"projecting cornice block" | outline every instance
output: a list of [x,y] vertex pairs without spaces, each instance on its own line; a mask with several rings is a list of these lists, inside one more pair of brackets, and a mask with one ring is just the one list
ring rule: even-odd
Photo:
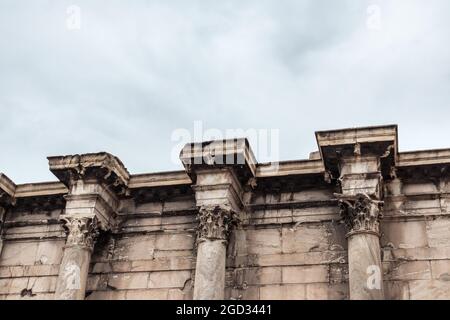
[[80,179],[97,179],[99,183],[107,185],[111,187],[111,189],[122,194],[127,187],[131,176],[123,164],[117,157],[105,152],[101,152],[99,153],[93,153],[77,155],[59,156],[48,157],[50,171],[65,185],[70,188],[74,183],[76,181]]
[[380,126],[355,128],[315,132],[320,154],[325,168],[335,179],[339,176],[339,160],[345,157],[350,158],[356,156],[374,156],[380,159],[381,169],[383,176],[389,176],[397,161],[398,155],[398,140],[397,125]]

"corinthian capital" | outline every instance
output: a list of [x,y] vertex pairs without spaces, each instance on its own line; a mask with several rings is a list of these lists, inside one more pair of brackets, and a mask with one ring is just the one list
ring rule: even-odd
[[214,240],[223,240],[227,241],[232,230],[234,226],[236,226],[239,221],[237,214],[233,211],[231,207],[227,205],[210,205],[206,206],[201,206],[199,209],[197,219],[199,222],[197,233],[197,240],[200,241],[207,239]]
[[62,219],[67,236],[66,246],[78,246],[85,247],[92,250],[98,235],[98,222],[96,217],[91,218],[87,217],[66,217]]
[[382,217],[382,211],[383,201],[374,200],[366,194],[358,194],[354,196],[335,195],[339,198],[340,213],[344,223],[346,224],[349,235],[353,233],[364,232],[374,233],[379,235],[379,221]]

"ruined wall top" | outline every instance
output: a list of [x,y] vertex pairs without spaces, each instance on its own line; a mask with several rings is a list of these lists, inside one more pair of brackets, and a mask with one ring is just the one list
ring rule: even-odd
[[259,179],[281,179],[285,177],[297,177],[316,176],[325,181],[339,178],[339,158],[373,156],[379,158],[383,177],[389,179],[398,175],[409,175],[413,170],[415,176],[422,174],[428,176],[445,172],[450,162],[450,149],[398,152],[397,125],[380,126],[323,131],[316,132],[319,154],[312,158],[303,160],[283,161],[276,163],[257,163],[247,139],[236,139],[187,144],[180,152],[180,160],[186,170],[167,172],[132,175],[118,158],[106,152],[64,156],[48,157],[50,170],[61,182],[50,182],[16,185],[3,174],[0,174],[0,191],[4,199],[62,195],[67,193],[72,181],[81,178],[95,178],[115,188],[125,188],[132,194],[141,189],[178,188],[187,187],[194,184],[197,170],[220,168],[233,168],[239,177]]

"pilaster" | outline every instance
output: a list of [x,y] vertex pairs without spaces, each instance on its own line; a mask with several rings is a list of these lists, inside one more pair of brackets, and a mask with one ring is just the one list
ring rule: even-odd
[[207,142],[186,145],[181,152],[180,158],[188,173],[194,183],[192,187],[195,192],[196,204],[198,208],[197,250],[197,258],[194,288],[194,300],[219,300],[224,298],[225,280],[225,268],[227,245],[230,235],[238,225],[243,212],[243,205],[242,201],[243,187],[250,178],[254,178],[256,162],[246,139],[228,140]]
[[379,239],[380,235],[379,231],[380,219],[382,219],[384,179],[390,179],[397,157],[397,126],[384,126],[316,132],[316,136],[325,169],[331,178],[340,186],[341,193],[334,194],[339,202],[341,217],[347,228],[350,299],[357,299],[372,300],[384,299],[381,255]]
[[116,211],[119,206],[119,198],[126,193],[129,179],[129,174],[119,159],[107,153],[97,153],[79,155],[55,157],[48,157],[50,170],[66,185],[69,191],[65,197],[66,205],[64,213],[60,218],[67,235],[66,243],[57,283],[55,298],[60,299],[80,300],[85,298],[85,291],[91,254],[94,249],[95,243],[100,231],[114,230],[116,226]]

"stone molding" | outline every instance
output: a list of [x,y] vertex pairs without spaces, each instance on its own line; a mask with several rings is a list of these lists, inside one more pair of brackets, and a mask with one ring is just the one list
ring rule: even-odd
[[129,173],[121,161],[117,157],[105,152],[95,153],[77,155],[48,157],[50,170],[64,184],[69,187],[74,184],[76,180],[85,180],[91,178],[95,178],[116,190],[120,194],[125,193],[130,177]]
[[340,213],[343,223],[345,223],[348,232],[347,237],[356,233],[372,233],[380,236],[379,229],[379,222],[382,217],[382,211],[383,201],[375,200],[366,194],[360,193],[354,196],[345,196],[336,194],[339,201]]
[[93,218],[89,217],[66,217],[62,218],[63,226],[66,231],[67,235],[66,247],[73,246],[77,246],[86,248],[92,251],[99,232],[99,224],[97,218],[94,216]]
[[228,241],[230,235],[232,230],[239,223],[239,219],[235,211],[228,205],[207,205],[199,207],[197,218],[199,222],[197,233],[197,243],[206,240],[221,240]]

